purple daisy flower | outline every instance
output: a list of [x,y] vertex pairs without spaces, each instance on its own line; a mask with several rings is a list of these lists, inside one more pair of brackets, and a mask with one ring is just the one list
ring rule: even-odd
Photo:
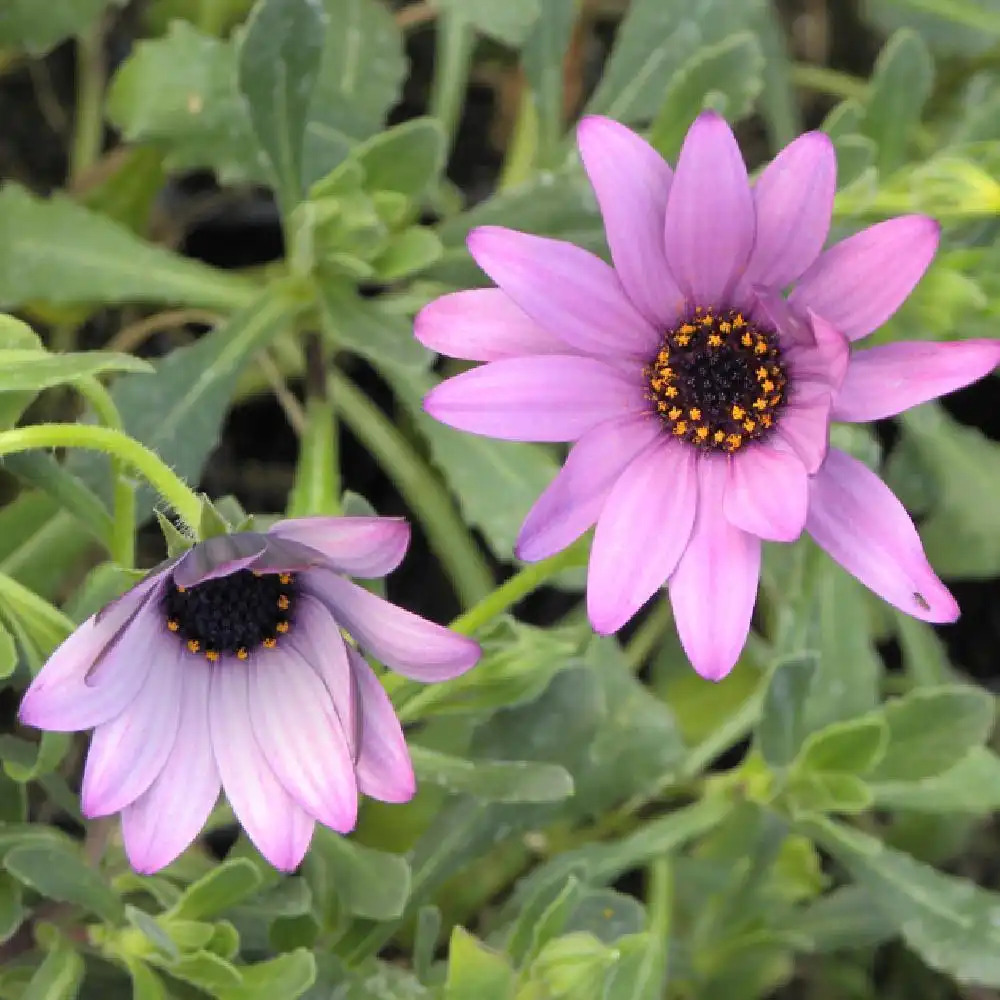
[[830,420],[857,422],[886,417],[974,381],[1000,363],[1000,343],[978,339],[952,343],[899,343],[854,352],[851,347],[894,313],[924,273],[936,250],[940,227],[930,218],[913,214],[872,226],[825,251],[835,189],[836,157],[828,136],[809,132],[785,147],[751,186],[736,139],[721,116],[704,112],[687,133],[675,173],[646,142],[616,121],[585,118],[577,130],[581,155],[602,212],[614,267],[571,244],[495,227],[478,228],[468,236],[469,251],[498,288],[457,292],[433,302],[417,316],[416,337],[442,354],[488,363],[445,381],[424,402],[429,414],[461,430],[503,439],[575,443],[560,473],[528,514],[517,543],[518,557],[533,562],[561,550],[596,524],[587,582],[588,612],[598,633],[619,630],[666,581],[681,642],[698,673],[715,680],[729,673],[746,641],[759,578],[761,539],[790,542],[806,530],[835,559],[884,600],[923,620],[948,623],[959,615],[957,604],[929,566],[914,525],[901,504],[879,478],[853,457],[828,447]]
[[198,834],[223,789],[247,835],[274,867],[290,871],[302,861],[317,821],[343,834],[355,827],[359,792],[387,802],[407,802],[415,791],[413,771],[401,728],[381,683],[342,629],[362,648],[406,676],[429,683],[453,677],[472,667],[481,655],[478,643],[386,602],[344,577],[381,577],[399,565],[409,542],[409,526],[399,518],[315,517],[280,521],[267,532],[212,537],[164,564],[120,598],[81,625],[53,654],[22,698],[20,721],[46,731],[94,730],[81,785],[82,810],[89,818],[121,813],[124,845],[136,871],[155,872],[177,857]]

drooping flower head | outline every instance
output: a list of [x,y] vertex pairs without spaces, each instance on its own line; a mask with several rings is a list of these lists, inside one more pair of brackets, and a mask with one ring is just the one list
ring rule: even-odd
[[139,872],[152,872],[169,863],[196,837],[223,790],[251,841],[277,869],[292,870],[309,847],[315,821],[344,833],[355,827],[359,792],[387,802],[404,802],[414,794],[414,777],[402,730],[383,687],[354,643],[406,676],[422,681],[439,681],[469,670],[481,655],[477,643],[393,605],[344,578],[384,576],[400,563],[409,542],[409,526],[399,518],[316,517],[280,521],[267,532],[212,537],[164,564],[97,615],[87,620],[56,650],[26,692],[20,707],[21,722],[44,730],[71,731],[95,728],[83,775],[82,810],[89,818],[121,813],[124,844],[131,863]]
[[666,581],[681,642],[697,671],[713,680],[728,674],[746,641],[759,578],[761,539],[791,542],[804,530],[861,582],[905,612],[931,622],[953,621],[958,605],[930,568],[910,517],[881,480],[853,457],[828,447],[830,420],[853,422],[883,418],[971,382],[1000,362],[999,342],[901,343],[855,351],[851,346],[881,325],[908,296],[935,254],[940,228],[931,218],[912,214],[875,225],[824,251],[832,213],[836,167],[833,145],[823,133],[807,133],[783,149],[751,186],[736,140],[722,117],[704,112],[687,133],[675,173],[651,146],[620,124],[597,116],[584,119],[577,132],[581,156],[602,213],[614,267],[574,245],[495,227],[478,228],[468,238],[470,253],[498,287],[454,293],[429,304],[417,318],[416,336],[439,353],[487,363],[443,382],[425,400],[427,412],[455,428],[502,439],[574,443],[564,467],[527,515],[517,543],[517,555],[530,562],[553,555],[596,524],[587,580],[588,613],[595,630],[608,634],[622,627]]

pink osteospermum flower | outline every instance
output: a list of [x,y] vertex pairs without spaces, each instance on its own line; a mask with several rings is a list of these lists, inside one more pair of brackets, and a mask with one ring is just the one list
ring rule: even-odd
[[379,679],[342,629],[362,648],[406,676],[428,683],[453,677],[472,667],[481,655],[478,643],[388,603],[344,577],[381,577],[399,565],[409,542],[409,526],[401,519],[368,517],[315,517],[280,521],[267,532],[214,537],[167,562],[103,611],[87,620],[57,649],[27,690],[20,707],[21,722],[45,730],[74,731],[95,728],[83,775],[82,809],[89,818],[119,813],[129,862],[141,873],[155,872],[178,856],[200,832],[222,789],[250,839],[270,863],[282,870],[295,869],[307,851],[316,821],[345,834],[355,826],[360,792],[387,802],[405,802],[415,793],[414,774],[400,725]]
[[499,287],[450,294],[428,305],[417,318],[416,337],[440,353],[487,363],[443,382],[425,398],[426,411],[452,427],[501,439],[574,443],[563,469],[529,512],[518,539],[517,554],[528,562],[551,556],[596,524],[587,580],[588,616],[601,634],[617,631],[666,581],[681,642],[699,674],[717,680],[731,670],[746,640],[758,585],[762,539],[789,542],[806,530],[837,561],[885,600],[927,622],[954,621],[958,605],[929,566],[913,524],[901,504],[877,476],[848,454],[828,448],[830,420],[857,422],[889,416],[980,378],[1000,362],[1000,342],[975,340],[944,344],[898,343],[855,352],[851,347],[894,313],[926,270],[936,250],[940,227],[926,216],[905,216],[872,226],[825,251],[835,189],[836,160],[831,142],[823,133],[804,134],[780,152],[751,187],[736,140],[722,117],[707,112],[693,122],[674,171],[644,140],[614,121],[590,116],[578,128],[579,149],[601,209],[614,267],[571,244],[495,227],[478,228],[467,239],[473,258]]

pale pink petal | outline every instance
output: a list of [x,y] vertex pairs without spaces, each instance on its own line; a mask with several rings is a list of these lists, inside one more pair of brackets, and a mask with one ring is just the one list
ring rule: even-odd
[[316,672],[289,646],[283,644],[274,650],[260,649],[248,660],[250,713],[257,742],[272,770],[285,789],[314,819],[341,833],[348,833],[356,824],[358,803],[352,755],[331,698]]
[[671,327],[684,307],[684,299],[667,265],[665,250],[664,225],[672,172],[665,160],[642,138],[620,123],[600,116],[586,116],[577,127],[577,139],[582,161],[600,206],[608,243],[617,273],[631,300],[651,322],[661,327]]
[[622,471],[639,452],[663,436],[663,426],[651,413],[643,413],[605,422],[587,432],[571,449],[563,468],[534,504],[521,528],[515,548],[517,557],[526,561],[537,561],[564,549],[595,524],[609,493]]
[[680,641],[695,670],[709,680],[719,680],[726,676],[739,658],[748,634],[758,586],[760,565],[760,539],[732,525],[723,514],[723,503],[728,474],[726,458],[706,455],[699,463],[699,491],[697,516],[691,538],[669,583],[669,593]]
[[161,772],[173,748],[180,723],[183,672],[191,655],[180,642],[175,641],[169,655],[160,654],[136,696],[121,714],[96,728],[91,741],[84,770],[81,791],[81,809],[87,817],[105,816],[118,812],[145,792]]
[[785,542],[795,541],[804,529],[808,503],[808,476],[800,459],[795,454],[759,444],[750,446],[731,457],[729,481],[726,488],[723,509],[726,517],[731,524],[763,539]]
[[322,553],[336,571],[358,577],[381,577],[395,569],[403,559],[410,540],[410,527],[402,517],[306,517],[279,521],[269,529],[268,535],[297,542]]
[[822,385],[808,382],[795,383],[791,383],[789,399],[778,419],[774,434],[782,441],[800,458],[810,476],[818,469],[826,456],[829,444],[829,431],[831,404],[831,390]]
[[879,477],[858,460],[832,448],[822,468],[811,481],[810,505],[806,529],[823,549],[867,587],[891,604],[916,618],[935,623],[952,622],[959,617],[959,606],[928,563],[915,527],[900,502]]
[[424,307],[415,318],[414,333],[417,339],[428,348],[450,357],[483,362],[528,355],[572,353],[572,348],[533,320],[499,288],[463,290],[442,296]]
[[748,298],[752,318],[761,325],[773,329],[778,333],[781,346],[786,350],[798,347],[815,347],[815,340],[813,332],[805,318],[793,310],[780,292],[755,285],[750,290]]
[[631,378],[596,359],[576,356],[545,356],[496,361],[463,373],[441,383],[425,397],[424,408],[436,419],[460,430],[507,440],[550,442],[573,441],[600,422],[630,413],[642,412],[649,407],[642,395],[641,368],[637,366],[635,376]]
[[728,297],[747,264],[754,240],[755,224],[753,200],[744,162],[734,136],[725,120],[714,112],[702,112],[691,126],[683,143],[668,201],[665,220],[666,255],[670,270],[693,305],[715,307],[727,305]]
[[690,538],[698,501],[698,489],[696,469],[698,452],[691,445],[666,439],[642,452],[629,464],[611,490],[598,520],[588,568],[587,593],[588,617],[597,633],[611,634],[623,626],[664,584],[675,568]]
[[122,833],[126,853],[133,868],[141,874],[149,874],[159,870],[177,858],[199,834],[219,796],[220,780],[210,740],[208,707],[211,665],[192,656],[184,665],[179,726],[172,750],[162,770],[149,789],[122,811]]
[[177,586],[190,587],[214,579],[224,577],[250,566],[267,548],[267,540],[263,534],[248,532],[234,534],[218,535],[198,543],[181,557],[173,572],[173,581]]
[[1000,363],[1000,340],[966,340],[946,343],[909,342],[889,344],[854,353],[839,393],[834,399],[833,418],[841,421],[862,422],[884,418],[965,386],[989,373]]
[[350,667],[346,646],[338,625],[331,613],[320,601],[306,593],[301,593],[296,600],[294,628],[282,641],[292,646],[303,660],[313,668],[323,683],[330,698],[351,752],[352,759],[356,760],[359,751],[361,718],[356,679]]
[[811,309],[853,341],[865,336],[883,324],[907,298],[928,267],[937,249],[940,227],[936,221],[925,216],[911,215],[894,218],[867,228],[827,250],[806,272],[790,297],[792,305],[803,310]]
[[[740,289],[749,290],[754,284],[776,289],[784,288],[799,277],[815,260],[821,251],[829,231],[836,184],[836,158],[833,145],[828,136],[820,132],[810,132],[801,136],[784,148],[765,168],[753,187],[756,221],[756,239],[746,271],[741,280]],[[743,293],[737,290],[736,299]]]
[[787,351],[788,364],[794,385],[804,381],[812,382],[835,391],[842,385],[851,359],[850,342],[823,318],[810,311],[809,316],[813,342],[808,348],[797,344]]
[[[162,572],[147,578],[98,614],[88,619],[57,647],[25,693],[19,709],[19,719],[25,725],[52,731],[76,731],[88,729],[107,721],[123,712],[141,688],[159,650],[159,640],[172,641],[156,605],[162,580]],[[164,646],[167,656],[171,647]],[[150,609],[143,613],[148,601]]]
[[384,802],[399,803],[409,801],[415,792],[415,779],[409,753],[402,730],[391,703],[382,685],[362,656],[352,649],[349,653],[352,668],[357,678],[363,715],[361,751],[357,762],[357,777],[359,790],[365,794]]
[[485,226],[471,231],[467,241],[470,252],[477,263],[511,299],[533,319],[557,337],[581,352],[616,357],[624,355],[645,358],[655,349],[659,337],[651,323],[631,303],[615,271],[603,261],[587,251],[568,243],[493,226]]
[[328,607],[336,620],[350,633],[362,648],[370,652],[379,660],[404,675],[423,682],[435,682],[455,677],[474,666],[481,654],[481,649],[475,641],[396,606],[331,572],[317,571],[310,574],[305,582],[308,590]]
[[268,862],[281,871],[293,871],[307,852],[315,822],[284,789],[268,763],[258,743],[251,723],[249,699],[249,673],[244,662],[233,659],[220,661],[212,670],[209,698],[209,717],[212,746],[224,790],[236,816],[250,839]]

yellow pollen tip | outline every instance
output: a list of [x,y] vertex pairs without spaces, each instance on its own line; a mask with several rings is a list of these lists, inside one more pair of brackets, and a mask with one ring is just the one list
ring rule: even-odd
[[716,443],[721,443],[725,440],[725,435],[723,431],[717,430],[713,435],[713,441]]
[[679,419],[682,415],[682,411],[679,407],[674,407],[669,410],[668,415],[669,419],[675,421]]
[[747,433],[752,433],[756,427],[756,422],[752,419],[748,419],[744,421],[742,425]]
[[669,398],[674,399],[678,394],[678,390],[674,387],[667,387],[665,390],[665,395]]
[[187,588],[183,586],[177,585],[176,589],[178,593],[185,593]]
[[673,434],[676,436],[683,436],[687,432],[688,426],[686,421],[681,420],[677,422],[673,429]]
[[204,654],[205,658],[210,662],[217,662],[219,659],[219,653],[214,650],[207,650]]
[[763,414],[760,418],[760,422],[764,428],[770,428],[772,424],[772,417],[768,414]]
[[762,397],[758,397],[752,404],[754,408],[758,410],[762,410],[766,409],[767,405],[767,401]]
[[709,434],[709,428],[703,425],[696,429],[695,434],[698,440],[702,441],[706,440]]
[[717,334],[713,334],[708,337],[708,346],[717,348],[722,346],[723,341],[721,336]]
[[248,660],[249,654],[248,650],[244,647],[240,647],[236,653],[237,658],[244,661]]
[[686,323],[680,326],[678,332],[680,334],[689,336],[694,333],[696,328],[692,324]]
[[756,370],[756,377],[758,381],[762,381],[768,377],[768,371],[765,367],[761,367]]
[[736,450],[742,445],[742,436],[738,434],[733,433],[726,436],[726,445],[731,450]]
[[714,322],[714,318],[711,312],[708,312],[700,321],[703,326],[707,327],[712,326]]
[[761,388],[763,392],[769,393],[774,391],[774,385],[773,380],[767,379],[763,381]]
[[741,420],[745,415],[745,411],[742,407],[738,405],[734,405],[731,410],[731,415],[734,420]]
[[759,355],[766,353],[768,349],[766,343],[762,340],[758,340],[754,346],[754,352]]
[[292,581],[292,575],[289,573],[280,573],[279,576],[279,582],[283,585],[289,585]]
[[179,629],[179,624],[176,620],[172,619],[168,619],[166,624],[169,631],[173,632],[177,632]]
[[696,407],[689,409],[689,416],[691,420],[696,421],[701,420],[701,410]]
[[275,627],[277,632],[281,634],[284,634],[288,632],[290,628],[289,622],[283,620],[278,622]]
[[195,653],[199,652],[200,646],[200,641],[193,639],[187,641],[187,647],[190,652]]
[[742,313],[737,313],[733,320],[733,324],[734,328],[739,329],[745,325],[745,320]]
[[732,324],[728,322],[724,321],[719,323],[719,329],[722,334],[729,334],[732,330]]
[[[752,346],[753,342],[752,336],[748,333],[744,333],[741,338],[741,343],[744,347],[748,347]],[[736,325],[734,322],[734,326]]]
[[289,598],[283,594],[278,597],[277,602],[277,607],[281,610],[288,610],[290,603]]
[[275,648],[277,645],[277,638],[269,636],[263,639],[262,644],[264,648],[271,649]]
[[685,334],[679,334],[676,338],[677,344],[682,347],[686,347],[690,342],[690,336]]

